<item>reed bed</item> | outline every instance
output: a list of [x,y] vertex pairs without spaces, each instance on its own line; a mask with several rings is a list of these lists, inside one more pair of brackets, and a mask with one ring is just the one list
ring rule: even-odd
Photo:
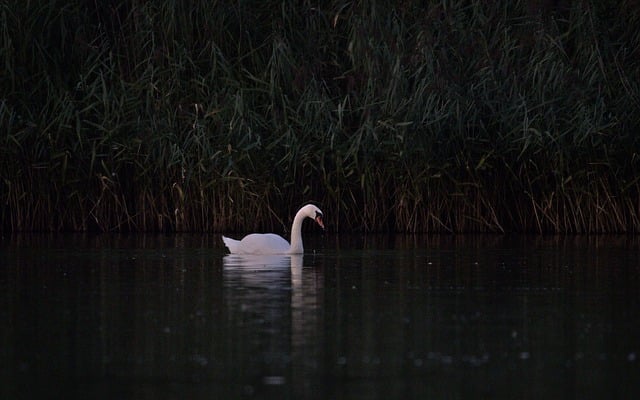
[[119,5],[74,1],[7,3],[0,7],[0,217],[3,231],[207,231],[286,230],[297,207],[310,199],[322,205],[330,229],[343,231],[604,233],[640,231],[640,30],[640,7],[634,2],[579,2],[497,1],[368,1],[353,2],[265,1],[123,2]]

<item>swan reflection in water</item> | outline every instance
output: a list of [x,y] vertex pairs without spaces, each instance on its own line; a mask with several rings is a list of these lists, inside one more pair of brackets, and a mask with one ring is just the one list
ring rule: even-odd
[[223,257],[224,275],[226,285],[232,282],[236,284],[241,283],[253,287],[275,288],[279,287],[294,288],[300,283],[303,258],[302,254],[284,255],[251,255],[229,254]]
[[264,377],[278,376],[285,380],[290,379],[298,391],[306,392],[304,382],[312,376],[318,367],[317,362],[321,355],[317,337],[321,320],[319,313],[322,297],[323,281],[321,272],[315,267],[303,267],[303,254],[283,255],[244,255],[230,254],[223,257],[223,273],[225,296],[225,302],[230,312],[243,328],[237,340],[250,342],[257,336],[267,347],[260,350],[260,357],[268,361],[260,373]]
[[226,270],[228,268],[248,268],[253,270],[253,268],[268,268],[286,267],[294,265],[301,266],[303,258],[302,254],[294,254],[290,255],[284,254],[267,255],[261,254],[228,254],[223,257],[223,264]]

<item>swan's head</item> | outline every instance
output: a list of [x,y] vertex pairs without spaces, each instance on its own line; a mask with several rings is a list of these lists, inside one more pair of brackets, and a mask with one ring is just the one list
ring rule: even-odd
[[305,206],[299,211],[301,212],[307,217],[313,219],[324,231],[325,227],[323,221],[323,214],[321,210],[316,206],[312,204],[309,204]]

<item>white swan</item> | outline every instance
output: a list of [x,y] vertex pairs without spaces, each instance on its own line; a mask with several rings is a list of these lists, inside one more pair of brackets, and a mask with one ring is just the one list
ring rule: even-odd
[[239,240],[237,240],[222,236],[225,245],[229,250],[231,254],[299,254],[303,253],[303,245],[301,233],[301,229],[303,220],[308,217],[314,219],[317,224],[324,229],[323,214],[319,208],[311,204],[304,206],[296,213],[291,230],[291,243],[287,242],[284,238],[276,234],[271,233],[263,234],[250,234]]

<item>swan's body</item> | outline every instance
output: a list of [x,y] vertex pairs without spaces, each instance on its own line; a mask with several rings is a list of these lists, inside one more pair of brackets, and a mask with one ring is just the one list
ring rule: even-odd
[[229,250],[231,254],[300,254],[304,252],[301,234],[302,221],[306,218],[313,218],[324,230],[323,215],[320,209],[314,205],[309,204],[304,206],[296,213],[291,230],[291,244],[280,236],[272,233],[262,234],[255,233],[247,235],[242,240],[237,240],[222,236],[225,245]]

